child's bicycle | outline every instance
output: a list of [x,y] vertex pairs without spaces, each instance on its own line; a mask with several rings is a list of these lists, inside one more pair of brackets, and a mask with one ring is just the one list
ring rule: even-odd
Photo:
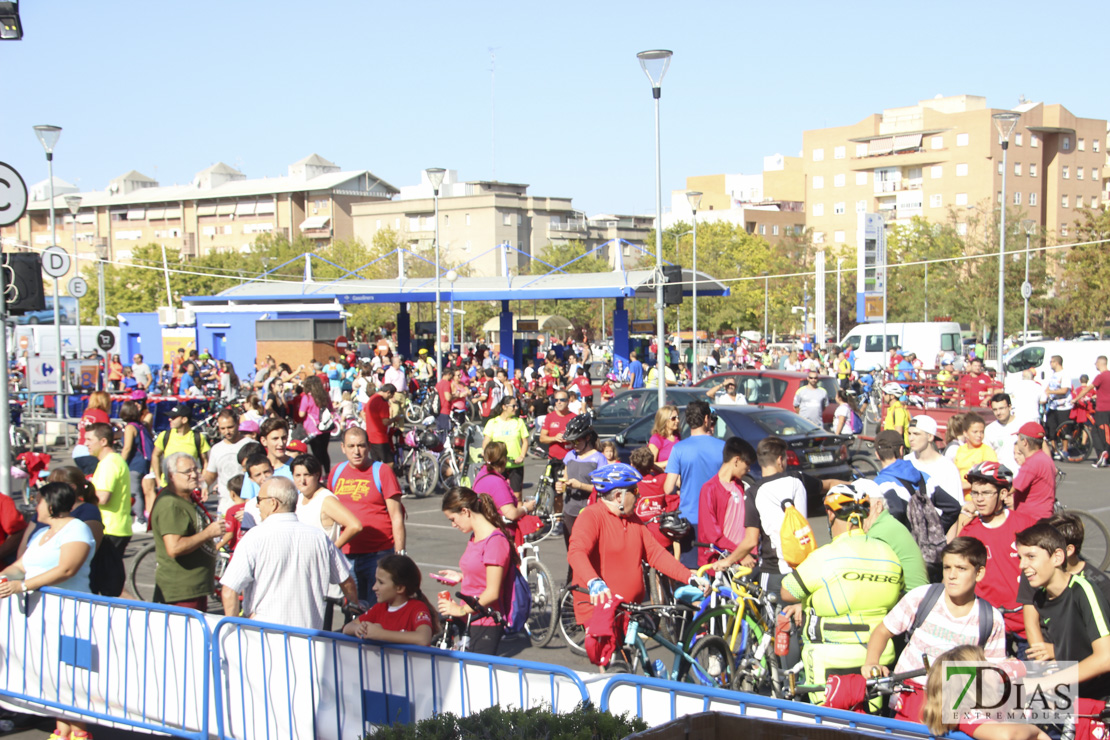
[[469,647],[469,632],[471,624],[475,620],[487,617],[493,619],[496,625],[503,628],[508,625],[506,619],[497,611],[479,604],[476,598],[458,592],[454,595],[473,611],[461,617],[452,616],[443,618],[441,631],[433,641],[432,646],[444,650],[467,651]]

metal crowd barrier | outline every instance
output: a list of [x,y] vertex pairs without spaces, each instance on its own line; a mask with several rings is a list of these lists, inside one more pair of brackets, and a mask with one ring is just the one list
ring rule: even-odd
[[0,600],[0,627],[3,631],[0,701],[18,710],[93,722],[103,725],[144,730],[198,740],[207,740],[209,733],[210,630],[203,616],[193,610],[45,588],[37,592]]
[[246,740],[258,738],[356,738],[376,725],[415,722],[445,711],[462,716],[493,705],[527,707],[545,705],[556,711],[570,711],[589,696],[579,675],[562,666],[422,647],[369,642],[339,634],[295,628],[231,617],[222,619],[213,630],[212,658],[216,673],[215,705],[219,737]]
[[[711,711],[791,723],[815,724],[830,728],[851,730],[858,733],[911,740],[925,740],[936,737],[923,725],[882,717],[762,696],[626,674],[615,676],[605,683],[600,700],[600,709],[618,714],[631,712],[653,726],[673,720],[683,715]],[[943,736],[955,740],[970,740],[963,732],[953,732]]]

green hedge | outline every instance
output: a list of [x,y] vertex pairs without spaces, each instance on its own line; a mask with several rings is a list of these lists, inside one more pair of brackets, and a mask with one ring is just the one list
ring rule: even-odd
[[523,738],[530,740],[619,740],[631,734],[648,729],[646,722],[637,717],[599,712],[589,701],[578,704],[573,712],[562,714],[552,713],[546,706],[504,711],[497,705],[463,718],[450,713],[445,713],[411,724],[399,724],[374,731],[365,736],[363,740],[519,740]]

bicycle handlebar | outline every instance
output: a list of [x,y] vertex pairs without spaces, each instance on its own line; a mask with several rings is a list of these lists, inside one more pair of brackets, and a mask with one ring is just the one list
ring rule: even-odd
[[460,592],[456,592],[456,597],[460,599],[473,613],[469,616],[472,618],[490,618],[494,620],[498,626],[507,626],[507,620],[497,611],[488,607],[482,606],[475,597],[465,595]]

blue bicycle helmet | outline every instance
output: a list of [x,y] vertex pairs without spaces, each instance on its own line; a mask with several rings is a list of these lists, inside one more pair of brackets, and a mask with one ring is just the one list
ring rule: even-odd
[[626,489],[635,486],[642,480],[642,476],[631,466],[623,463],[613,463],[596,469],[590,476],[590,481],[599,495],[603,496],[616,489]]

